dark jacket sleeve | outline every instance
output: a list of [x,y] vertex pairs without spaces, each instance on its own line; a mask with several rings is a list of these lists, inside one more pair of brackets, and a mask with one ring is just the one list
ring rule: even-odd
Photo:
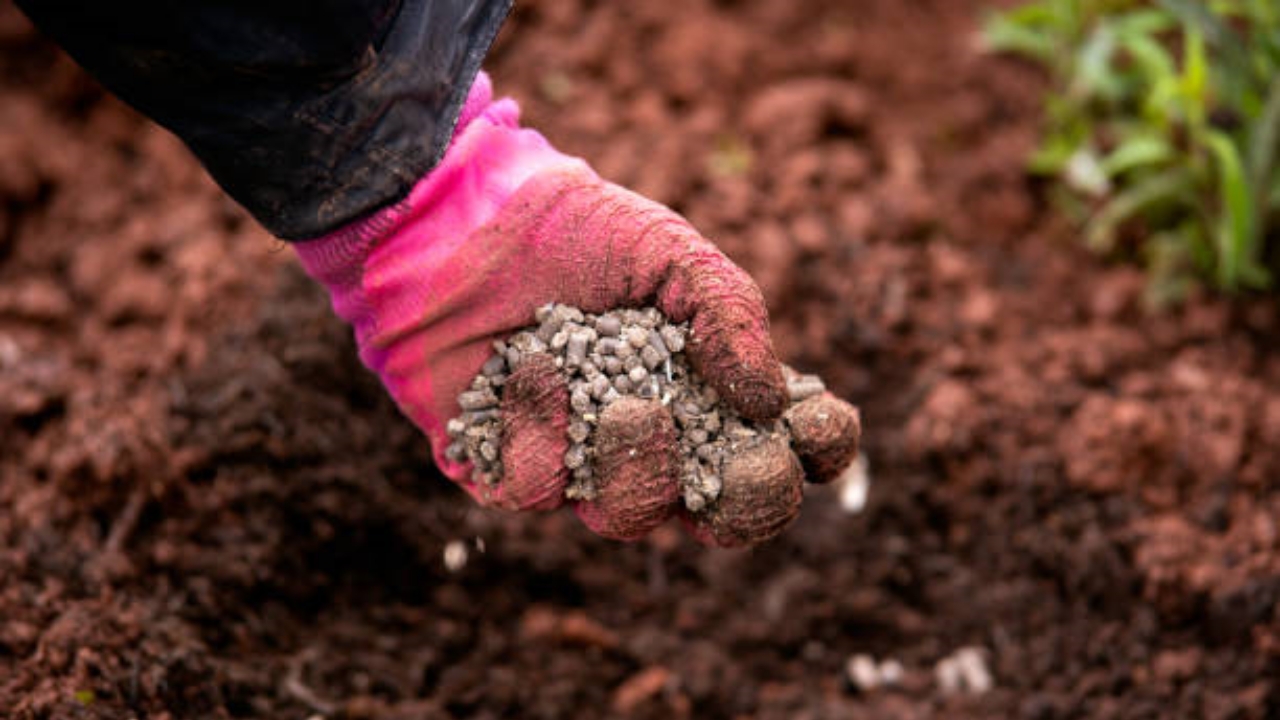
[[182,138],[224,189],[275,234],[288,240],[318,236],[402,198],[439,160],[447,146],[461,105],[513,0],[119,0],[17,0],[33,21],[111,91]]

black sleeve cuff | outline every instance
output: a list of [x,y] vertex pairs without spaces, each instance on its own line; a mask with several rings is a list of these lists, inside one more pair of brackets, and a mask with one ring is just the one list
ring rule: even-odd
[[513,0],[259,0],[245,3],[208,0],[94,2],[90,0],[20,0],[31,18],[112,91],[178,135],[195,153],[219,184],[274,234],[287,240],[317,237],[400,199],[441,160],[473,80]]

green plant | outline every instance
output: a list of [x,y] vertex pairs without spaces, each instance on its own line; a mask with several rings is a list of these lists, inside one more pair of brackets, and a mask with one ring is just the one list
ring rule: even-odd
[[983,35],[990,49],[1028,56],[1047,68],[1054,82],[1046,103],[1046,136],[1029,162],[1033,172],[1058,176],[1086,212],[1084,238],[1100,252],[1132,247],[1119,239],[1135,237],[1152,273],[1154,291],[1165,299],[1178,296],[1195,274],[1226,291],[1271,287],[1268,259],[1275,255],[1274,234],[1280,227],[1280,174],[1277,170],[1277,141],[1280,136],[1280,3],[1270,0],[1037,0],[987,18]]

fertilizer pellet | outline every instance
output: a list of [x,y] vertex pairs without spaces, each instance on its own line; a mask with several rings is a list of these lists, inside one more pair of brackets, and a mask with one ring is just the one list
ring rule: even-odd
[[569,424],[568,435],[571,441],[575,443],[585,443],[591,433],[590,425],[581,420],[575,420]]
[[654,371],[668,358],[651,345],[648,345],[641,349],[641,359],[644,367],[649,371]]
[[[693,513],[710,512],[722,492],[724,465],[739,443],[753,442],[768,434],[784,434],[788,431],[781,421],[758,429],[721,404],[717,392],[694,374],[685,356],[689,326],[670,322],[655,308],[617,310],[593,316],[565,305],[545,305],[534,313],[536,325],[492,346],[495,353],[486,360],[471,386],[457,397],[461,413],[447,423],[446,429],[452,441],[445,453],[451,460],[473,462],[475,482],[491,486],[501,483],[501,392],[509,377],[533,354],[549,353],[568,384],[571,418],[566,433],[570,445],[562,460],[573,478],[564,493],[568,499],[590,500],[596,497],[593,438],[601,411],[620,398],[630,396],[659,400],[670,409],[679,437],[681,488],[684,505]],[[825,391],[818,377],[788,374],[788,392],[793,403]]]
[[575,469],[585,466],[587,455],[586,446],[582,444],[573,444],[566,453],[564,459],[565,464],[570,470]]
[[638,350],[645,347],[648,343],[648,334],[642,326],[629,328],[626,335],[627,342],[634,348]]
[[602,316],[594,319],[594,326],[598,333],[604,336],[611,338],[617,337],[621,331],[621,323],[620,319],[614,316]]
[[795,378],[788,383],[789,399],[793,402],[799,402],[809,398],[820,394],[825,391],[825,387],[821,380],[816,376],[810,375],[803,375]]
[[492,407],[498,404],[496,396],[480,385],[481,389],[473,390],[460,394],[458,399],[459,405],[463,410],[469,411],[480,410]]

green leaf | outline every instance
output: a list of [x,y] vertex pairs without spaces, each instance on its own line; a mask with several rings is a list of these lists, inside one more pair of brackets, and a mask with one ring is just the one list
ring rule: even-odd
[[1129,55],[1148,83],[1153,83],[1173,77],[1177,74],[1175,61],[1166,47],[1153,37],[1139,32],[1125,32],[1119,34],[1119,44]]
[[1007,15],[995,14],[988,17],[984,23],[982,31],[982,38],[988,51],[995,52],[1005,52],[1026,55],[1039,60],[1047,60],[1053,57],[1057,50],[1058,44],[1051,33],[1045,32],[1043,29],[1019,22]]
[[1119,35],[1132,35],[1137,34],[1148,36],[1168,32],[1176,28],[1177,24],[1173,16],[1165,11],[1154,9],[1143,9],[1129,12],[1118,17],[1114,24]]
[[1280,23],[1280,14],[1273,0],[1249,0],[1248,5],[1248,15],[1262,28],[1273,28]]
[[1062,142],[1060,138],[1051,138],[1036,149],[1028,160],[1028,170],[1032,173],[1038,175],[1055,175],[1063,171],[1075,151],[1075,147],[1066,142]]
[[1195,29],[1189,27],[1184,36],[1184,65],[1179,88],[1181,99],[1185,101],[1184,109],[1189,129],[1194,137],[1198,137],[1203,131],[1207,114],[1206,106],[1207,102],[1206,93],[1208,72],[1207,67],[1208,63],[1203,38]]
[[1158,0],[1158,5],[1164,8],[1182,21],[1187,33],[1194,33],[1205,40],[1222,54],[1224,61],[1238,72],[1247,69],[1249,60],[1240,37],[1221,17],[1206,7],[1202,0]]
[[1128,139],[1106,156],[1101,162],[1101,167],[1108,177],[1114,177],[1130,170],[1147,165],[1162,163],[1175,157],[1175,149],[1164,139],[1154,135],[1143,135]]
[[[1256,121],[1249,142],[1248,156],[1249,164],[1249,177],[1252,184],[1260,192],[1264,192],[1274,172],[1275,158],[1280,140],[1280,75],[1272,80],[1263,111]],[[1260,196],[1259,200],[1265,199]]]
[[1052,175],[1061,172],[1071,157],[1084,143],[1092,133],[1088,125],[1088,120],[1074,103],[1069,102],[1059,95],[1051,95],[1047,98],[1045,107],[1046,124],[1049,129],[1040,145],[1033,153],[1028,163],[1029,170],[1035,174]]
[[1222,42],[1230,32],[1213,11],[1201,0],[1158,0],[1157,4],[1168,12],[1177,17],[1186,25],[1193,28],[1214,43]]
[[1225,290],[1264,287],[1272,282],[1262,260],[1279,250],[1262,244],[1280,238],[1280,0],[1032,0],[987,22],[989,40],[1039,61],[1052,74],[1055,91],[1046,96],[1044,134],[1029,167],[1060,179],[1048,192],[1083,213],[1096,208],[1083,227],[1084,241],[1097,250],[1113,249],[1123,225],[1141,219],[1140,248],[1160,297],[1179,296],[1192,275],[1203,275]]
[[1076,72],[1071,89],[1073,94],[1078,94],[1082,97],[1098,97],[1109,100],[1119,99],[1122,89],[1112,65],[1116,42],[1115,34],[1109,26],[1101,25],[1093,31],[1077,53],[1076,64]]
[[1230,137],[1219,131],[1208,131],[1206,138],[1207,146],[1216,161],[1222,213],[1216,229],[1217,235],[1218,263],[1217,282],[1226,290],[1237,290],[1242,284],[1252,286],[1266,283],[1265,271],[1256,264],[1254,199],[1237,149]]
[[1085,240],[1088,246],[1099,251],[1111,251],[1114,247],[1116,233],[1121,225],[1142,212],[1164,204],[1174,205],[1191,201],[1196,179],[1190,170],[1182,168],[1173,172],[1153,176],[1137,183],[1118,193],[1099,210],[1085,227]]
[[1216,265],[1216,251],[1214,241],[1206,236],[1206,228],[1211,224],[1203,208],[1198,208],[1196,212],[1178,225],[1177,232],[1187,246],[1189,256],[1199,271],[1206,276],[1213,274]]
[[1144,116],[1160,130],[1168,131],[1184,112],[1181,110],[1180,97],[1180,80],[1178,76],[1160,76],[1153,84],[1143,105]]
[[1031,2],[996,14],[1016,24],[1030,27],[1037,26],[1043,26],[1044,31],[1053,30],[1066,30],[1062,15],[1053,2]]

